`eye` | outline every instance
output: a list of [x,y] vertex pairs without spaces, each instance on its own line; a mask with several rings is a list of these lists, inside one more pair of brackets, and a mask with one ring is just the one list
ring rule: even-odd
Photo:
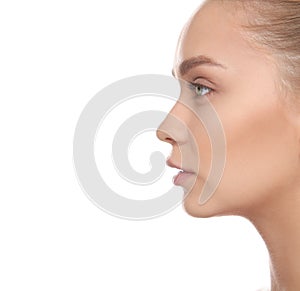
[[208,95],[212,93],[213,89],[210,88],[201,84],[194,83],[190,83],[191,89],[195,92],[196,96],[201,96]]

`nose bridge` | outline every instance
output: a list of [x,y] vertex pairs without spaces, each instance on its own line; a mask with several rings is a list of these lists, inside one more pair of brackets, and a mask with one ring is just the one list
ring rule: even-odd
[[170,142],[172,141],[181,144],[185,143],[188,139],[188,122],[189,116],[186,107],[178,101],[176,103],[167,116],[158,128],[157,133],[158,138],[164,141]]

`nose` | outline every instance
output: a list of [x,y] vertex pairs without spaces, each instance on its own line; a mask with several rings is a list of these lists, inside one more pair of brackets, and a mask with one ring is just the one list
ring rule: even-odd
[[157,137],[162,141],[168,143],[172,145],[177,144],[182,144],[186,143],[188,139],[188,135],[187,118],[186,110],[183,105],[177,102],[164,120],[160,125],[156,132]]

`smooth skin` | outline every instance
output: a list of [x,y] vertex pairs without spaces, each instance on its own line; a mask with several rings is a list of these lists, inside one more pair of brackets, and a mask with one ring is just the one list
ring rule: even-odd
[[[207,1],[192,17],[183,29],[177,48],[173,72],[176,78],[194,84],[194,94],[189,94],[184,89],[177,102],[157,131],[158,138],[172,145],[172,152],[168,161],[169,166],[189,170],[194,178],[182,184],[185,191],[184,208],[191,215],[197,217],[209,217],[223,215],[240,215],[250,220],[262,236],[270,253],[271,269],[272,291],[282,290],[294,291],[300,289],[300,114],[290,108],[284,100],[293,97],[281,89],[280,73],[276,65],[276,59],[264,49],[250,43],[242,32],[240,25],[243,21],[243,12],[236,9],[230,1],[215,1]],[[226,141],[226,161],[224,171],[218,187],[211,198],[203,205],[199,205],[199,196],[210,169],[212,154],[209,137],[197,114],[201,114],[205,108],[204,95],[214,107],[222,124]],[[212,65],[205,61],[184,69],[181,63],[194,57],[213,60],[220,65]],[[200,164],[195,163],[198,152],[200,156]]]

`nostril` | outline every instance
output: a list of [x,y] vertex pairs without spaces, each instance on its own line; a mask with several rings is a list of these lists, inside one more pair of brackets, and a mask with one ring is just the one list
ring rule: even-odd
[[166,132],[162,130],[157,129],[159,130],[156,131],[156,135],[158,139],[164,142],[171,143],[169,144],[173,144],[175,143],[174,139],[170,137],[170,135]]
[[158,139],[162,141],[166,141],[166,140],[168,137],[166,133],[160,129],[157,129],[156,131],[156,135]]
[[175,142],[172,138],[168,137],[167,138],[166,136],[165,141],[171,144],[175,143]]
[[157,129],[156,134],[158,138],[159,139],[164,142],[166,142],[172,145],[176,143],[182,144],[187,142],[188,138],[188,132],[186,124],[184,118],[180,118],[172,113],[169,113],[167,117],[165,119],[160,125]]

